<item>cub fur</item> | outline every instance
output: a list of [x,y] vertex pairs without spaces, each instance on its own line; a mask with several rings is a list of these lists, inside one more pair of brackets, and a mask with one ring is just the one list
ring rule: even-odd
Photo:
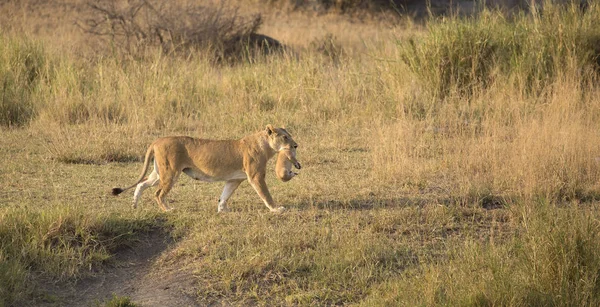
[[[173,209],[165,203],[165,197],[170,191],[182,172],[195,179],[209,182],[222,181],[226,182],[218,204],[218,212],[227,211],[227,201],[233,193],[243,181],[248,180],[266,206],[273,212],[283,211],[283,207],[277,208],[265,182],[266,164],[276,153],[285,150],[297,149],[298,145],[284,128],[276,128],[269,124],[265,130],[246,136],[238,140],[211,140],[180,136],[159,138],[150,145],[147,150],[142,171],[136,183],[125,188],[113,188],[112,193],[117,195],[136,186],[133,199],[133,207],[136,208],[142,192],[149,187],[158,185],[155,195],[155,199],[161,209],[167,211]],[[143,179],[150,165],[151,158],[155,168],[146,180]]]
[[276,175],[281,181],[286,182],[290,180],[298,174],[292,171],[292,164],[295,168],[300,169],[301,167],[300,163],[296,159],[296,148],[291,148],[289,149],[285,149],[281,150],[278,154],[276,165]]

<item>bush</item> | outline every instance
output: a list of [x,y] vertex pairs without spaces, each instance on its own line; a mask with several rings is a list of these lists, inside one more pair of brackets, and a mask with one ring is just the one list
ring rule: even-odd
[[281,44],[275,40],[256,33],[262,23],[262,15],[240,16],[238,8],[229,8],[224,1],[217,6],[180,2],[166,2],[142,0],[122,2],[111,0],[89,2],[87,6],[93,17],[87,19],[80,25],[86,32],[108,38],[121,50],[129,54],[137,54],[144,51],[148,47],[160,47],[165,53],[173,53],[197,49],[210,50],[214,57],[218,60],[238,59],[248,55],[248,50],[254,48],[261,48],[267,50],[281,48]]

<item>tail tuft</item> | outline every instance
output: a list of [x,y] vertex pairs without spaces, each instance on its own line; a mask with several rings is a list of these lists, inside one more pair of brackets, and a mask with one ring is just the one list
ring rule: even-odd
[[116,196],[117,195],[118,195],[124,191],[123,189],[119,188],[113,188],[112,190],[112,194]]

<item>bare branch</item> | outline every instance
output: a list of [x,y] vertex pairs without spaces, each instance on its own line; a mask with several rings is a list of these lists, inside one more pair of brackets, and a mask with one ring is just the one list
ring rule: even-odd
[[[127,53],[142,51],[147,47],[160,47],[167,53],[186,51],[193,49],[201,49],[212,50],[217,58],[223,59],[243,56],[248,44],[256,33],[262,23],[261,15],[241,16],[238,8],[229,8],[223,1],[217,6],[206,6],[195,4],[184,5],[178,2],[169,2],[167,6],[159,0],[100,0],[87,2],[86,6],[92,17],[76,23],[83,31],[92,35],[110,38],[117,46]],[[280,45],[270,47],[282,47],[276,40],[268,38]]]

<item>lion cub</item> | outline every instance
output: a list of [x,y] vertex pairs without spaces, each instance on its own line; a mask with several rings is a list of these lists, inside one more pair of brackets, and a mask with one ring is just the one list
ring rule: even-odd
[[284,182],[291,180],[295,176],[299,174],[292,171],[292,164],[298,169],[302,168],[300,164],[296,158],[296,148],[290,148],[288,149],[282,149],[278,154],[276,165],[276,174],[279,179]]

